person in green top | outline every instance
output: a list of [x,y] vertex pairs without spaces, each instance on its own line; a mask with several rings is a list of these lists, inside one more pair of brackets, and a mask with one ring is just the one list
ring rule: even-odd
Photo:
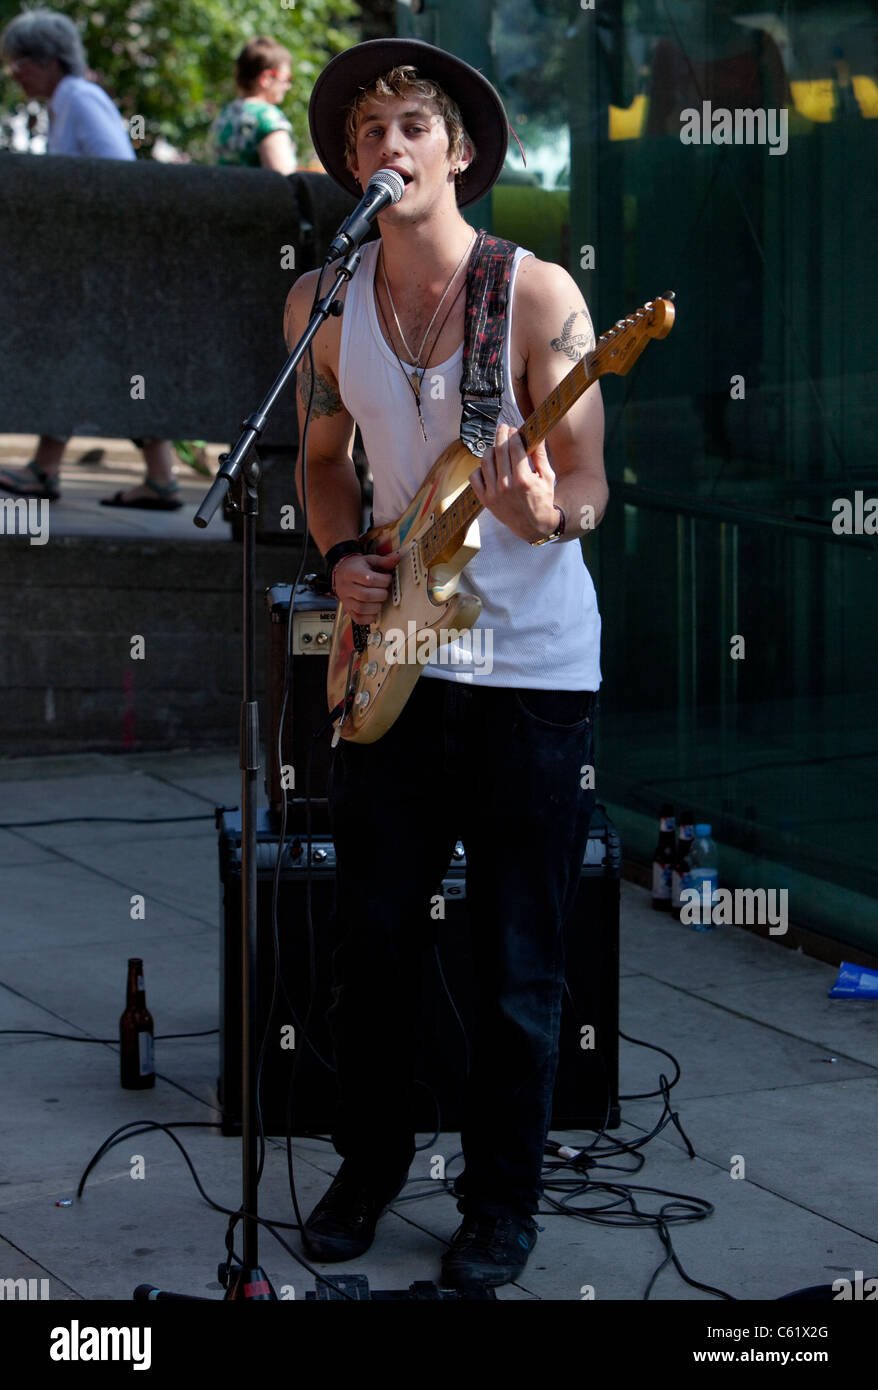
[[296,169],[296,151],[291,136],[291,124],[279,107],[291,84],[291,56],[283,46],[268,36],[263,35],[248,41],[236,60],[236,82],[238,97],[224,107],[212,126],[211,139],[215,160],[218,164],[269,168],[287,175]]

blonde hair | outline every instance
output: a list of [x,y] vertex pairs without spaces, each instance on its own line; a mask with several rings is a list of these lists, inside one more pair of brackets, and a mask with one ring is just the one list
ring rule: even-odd
[[349,171],[356,162],[356,139],[360,116],[365,105],[374,98],[417,96],[432,101],[436,104],[443,119],[448,137],[448,153],[452,159],[464,158],[465,143],[471,147],[471,158],[475,158],[476,151],[474,143],[465,128],[459,108],[437,83],[427,78],[419,77],[413,65],[401,65],[377,78],[371,86],[360,93],[348,110],[345,129],[345,160]]

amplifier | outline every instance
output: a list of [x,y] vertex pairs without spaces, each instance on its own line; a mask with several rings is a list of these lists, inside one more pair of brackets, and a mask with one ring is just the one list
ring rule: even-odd
[[[309,1019],[311,960],[306,906],[307,843],[303,835],[286,839],[279,883],[278,938],[280,967],[277,1002],[264,1053],[260,1092],[263,1127],[269,1135],[287,1132],[287,1103],[294,1063],[298,1062],[293,1095],[291,1133],[327,1133],[334,1123],[335,1095],[331,1042],[325,1016],[330,999],[331,917],[335,860],[332,840],[318,835],[311,842],[311,907],[315,993]],[[555,1129],[609,1129],[619,1126],[618,1067],[619,912],[621,848],[617,832],[600,805],[595,809],[575,903],[566,927],[566,981],[552,1122]],[[440,1114],[442,1130],[459,1130],[466,1071],[466,1047],[460,1024],[471,1034],[473,1013],[464,847],[459,842],[442,886],[446,917],[436,923],[436,949],[424,953],[420,983],[421,1031],[415,1050],[419,1086],[416,1129],[432,1133]],[[223,1133],[241,1132],[241,1002],[240,813],[218,810],[220,878],[221,963],[220,1096],[224,1114]],[[277,850],[269,811],[259,812],[257,870],[258,991],[257,1044],[261,1041],[272,991],[275,958],[271,914],[272,880]]]
[[[270,809],[275,815],[282,810],[285,779],[289,793],[299,798],[305,795],[307,759],[311,749],[310,789],[312,798],[325,798],[330,759],[330,731],[314,742],[314,735],[328,717],[326,692],[327,660],[338,600],[320,590],[319,577],[309,574],[296,590],[290,639],[291,692],[284,724],[283,757],[278,759],[278,734],[283,698],[289,615],[292,584],[275,584],[266,590],[268,621],[266,692],[267,719],[266,740],[266,790]],[[282,780],[282,765],[289,771]]]

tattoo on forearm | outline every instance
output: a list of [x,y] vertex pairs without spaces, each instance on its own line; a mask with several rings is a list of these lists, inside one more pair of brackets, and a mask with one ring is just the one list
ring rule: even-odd
[[[315,379],[313,418],[335,415],[341,411],[343,406],[339,393],[326,378],[317,371]],[[307,409],[311,387],[311,374],[307,361],[303,361],[298,370],[299,396],[305,409]]]
[[[551,340],[551,346],[555,351],[564,352],[572,361],[577,361],[595,345],[594,333],[586,310],[572,312],[565,322],[560,336]],[[580,334],[573,334],[572,329],[579,312],[586,318],[587,332]]]

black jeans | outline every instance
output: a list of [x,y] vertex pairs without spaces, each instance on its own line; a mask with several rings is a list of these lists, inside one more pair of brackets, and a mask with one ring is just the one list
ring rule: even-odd
[[328,793],[337,858],[336,937],[333,1002],[329,1016],[336,1053],[342,1114],[332,1138],[337,1151],[383,1184],[405,1172],[414,1154],[411,1060],[420,951],[428,948],[437,924],[429,913],[458,837],[464,841],[477,1008],[462,1132],[465,1170],[454,1186],[462,1211],[489,1210],[531,1215],[538,1209],[541,1170],[557,1063],[563,977],[563,923],[575,897],[594,799],[582,767],[593,762],[594,693],[482,687],[422,677],[394,726],[373,745],[339,743],[334,756]]

